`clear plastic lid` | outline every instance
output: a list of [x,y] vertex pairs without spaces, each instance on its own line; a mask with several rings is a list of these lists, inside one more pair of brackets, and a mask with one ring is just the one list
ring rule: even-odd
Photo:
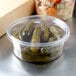
[[[25,46],[36,47],[40,47],[53,46],[51,47],[55,46],[60,45],[60,44],[65,42],[69,37],[70,33],[70,31],[69,27],[66,23],[59,19],[51,16],[47,16],[39,15],[36,15],[32,16],[28,16],[17,20],[11,23],[7,31],[7,34],[9,38],[12,42],[16,42],[17,43]],[[14,37],[14,34],[18,34],[28,23],[29,25],[29,21],[30,23],[32,21],[36,24],[41,24],[45,23],[43,24],[54,25],[60,27],[64,32],[64,36],[63,34],[62,38],[59,39],[51,42],[41,43],[33,43],[21,40],[16,37]]]

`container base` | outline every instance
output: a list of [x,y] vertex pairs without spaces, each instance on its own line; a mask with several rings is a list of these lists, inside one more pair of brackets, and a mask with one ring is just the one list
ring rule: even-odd
[[46,64],[52,62],[56,60],[62,56],[62,54],[59,56],[53,59],[46,62],[41,61],[35,62],[37,61],[30,61],[24,60],[20,58],[17,56],[16,55],[13,51],[14,56],[19,60],[22,62],[25,62],[33,64],[41,65],[42,64]]

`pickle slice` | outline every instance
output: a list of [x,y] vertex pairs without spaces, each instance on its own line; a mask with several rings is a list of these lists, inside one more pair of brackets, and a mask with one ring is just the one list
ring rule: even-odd
[[29,22],[29,25],[25,26],[19,34],[19,38],[22,40],[29,42],[30,42],[31,38],[34,28],[34,23],[33,20],[30,24]]
[[[40,34],[41,30],[40,26],[36,26],[33,32],[32,39],[31,38],[31,43],[39,43],[40,41]],[[32,53],[38,53],[39,49],[38,47],[30,47]]]

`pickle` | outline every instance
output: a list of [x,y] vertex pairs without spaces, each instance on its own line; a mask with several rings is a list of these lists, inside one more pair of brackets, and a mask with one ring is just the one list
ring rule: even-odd
[[22,52],[21,50],[22,58],[23,60],[29,62],[34,62],[32,63],[39,62],[48,62],[50,59],[51,58],[45,55],[38,55],[34,54],[34,55],[28,53],[27,51],[23,50]]
[[25,60],[28,61],[26,60],[30,61],[31,60],[31,56],[27,51],[23,50],[21,51],[23,60]]
[[[49,56],[50,55],[51,47],[43,47],[45,48],[41,48],[40,53],[42,55],[48,55]],[[50,37],[48,42],[51,42],[55,40],[55,38],[54,37]]]
[[19,38],[22,40],[30,42],[31,38],[34,28],[34,23],[33,20],[30,24],[29,22],[29,25],[25,26],[21,32],[19,34]]
[[48,42],[50,34],[50,33],[49,29],[47,25],[42,25],[42,30],[43,32],[41,36],[41,42]]
[[57,39],[53,37],[50,37],[49,40],[49,42],[51,42]]
[[59,39],[61,38],[61,36],[55,26],[51,26],[50,29],[51,35],[54,37],[52,38]]
[[58,32],[58,34],[60,35],[60,39],[64,34],[64,32],[60,27],[56,26],[55,26],[55,28]]
[[[31,43],[39,43],[40,41],[40,36],[41,28],[38,26],[36,26],[33,32],[32,39],[31,38]],[[38,47],[30,47],[32,53],[37,53],[39,49]]]
[[[21,51],[21,54],[22,54],[22,58],[24,61],[27,61],[27,62],[33,62],[34,64],[36,62],[40,63],[41,62],[42,63],[42,62],[49,62],[50,60],[53,60],[54,58],[60,56],[62,52],[62,46],[60,45],[54,48],[52,48],[52,52],[51,49],[49,49],[49,52],[45,52],[45,49],[43,47],[44,50],[42,54],[39,55],[36,55],[36,54],[31,54],[29,53],[26,48],[26,49]],[[51,51],[51,52],[50,51]],[[44,53],[45,52],[45,53]]]

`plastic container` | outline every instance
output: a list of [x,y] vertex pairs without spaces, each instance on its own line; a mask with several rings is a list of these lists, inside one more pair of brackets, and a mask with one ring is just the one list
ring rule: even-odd
[[65,20],[65,21],[71,18],[73,13],[74,6],[75,2],[75,0],[35,0],[36,6],[36,8],[37,14],[44,15],[48,15],[57,17],[63,19],[61,20]]
[[[19,19],[10,24],[10,28],[9,26],[7,33],[8,37],[13,44],[14,49],[13,51],[16,57],[20,59],[21,60],[28,62],[35,63],[39,63],[37,64],[41,63],[44,63],[52,61],[58,58],[62,55],[63,49],[64,44],[68,38],[70,34],[69,26],[64,22],[59,19],[55,18],[56,17],[46,16],[41,15],[38,15],[34,16],[30,16]],[[64,32],[63,36],[59,39],[51,42],[44,42],[46,43],[42,42],[43,43],[39,42],[31,42],[31,41],[29,42],[22,40],[19,39],[19,34],[26,25],[30,22],[32,21],[36,24],[38,24],[34,26],[36,27],[40,25],[41,25],[42,21],[44,24],[48,24],[48,26],[53,25],[53,26],[57,26],[64,31]],[[35,35],[36,39],[38,36],[38,32],[36,32],[35,34],[36,36]],[[33,50],[31,53],[29,49],[33,49]],[[28,39],[29,41],[30,36]],[[47,35],[46,33],[45,35]]]

